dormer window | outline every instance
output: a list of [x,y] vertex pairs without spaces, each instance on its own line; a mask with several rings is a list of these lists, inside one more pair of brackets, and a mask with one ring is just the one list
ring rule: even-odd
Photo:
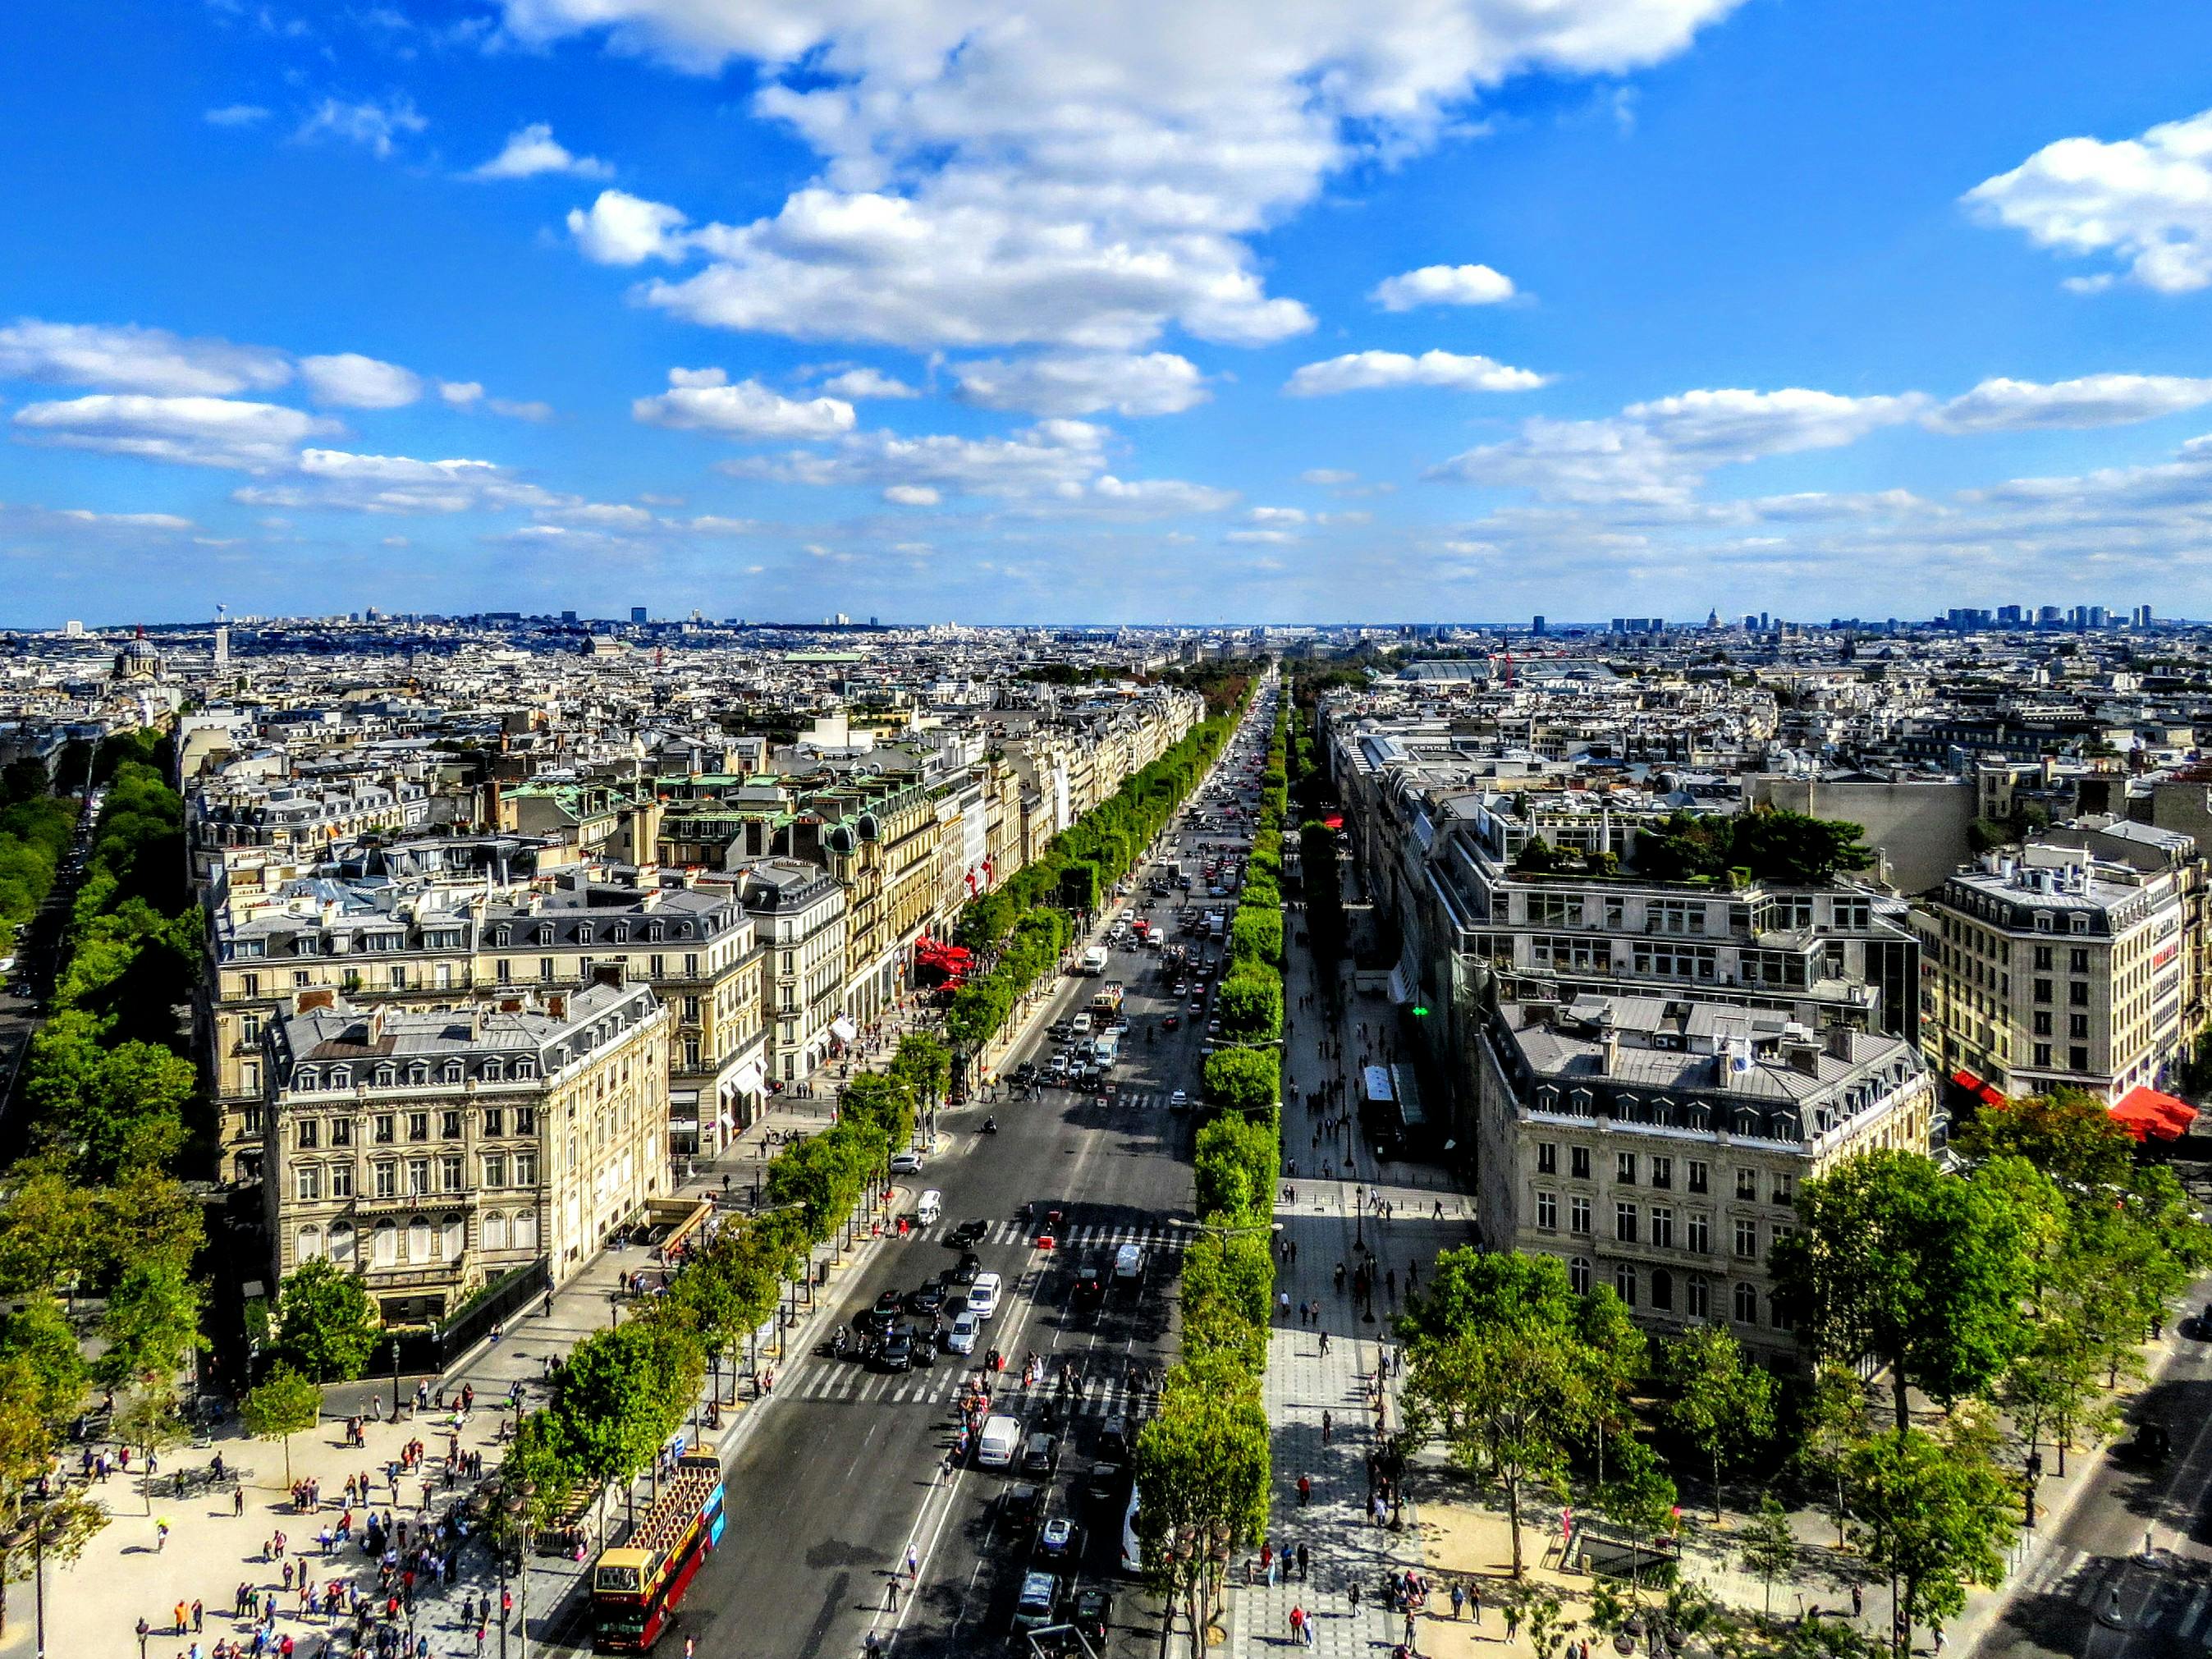
[[417,1061],[411,1064],[408,1069],[407,1080],[410,1086],[419,1087],[427,1085],[430,1080],[430,1069],[427,1062]]
[[550,923],[539,924],[536,931],[535,942],[540,945],[550,945],[554,941],[555,929]]
[[374,1074],[375,1087],[386,1088],[393,1086],[397,1080],[397,1067],[390,1064],[384,1064],[376,1067]]
[[492,942],[495,947],[501,948],[507,947],[512,943],[512,928],[507,926],[501,926],[493,930]]
[[590,924],[586,923],[580,926],[576,934],[576,944],[588,945],[593,943],[595,935],[595,928]]
[[630,931],[626,924],[617,923],[611,927],[610,937],[611,942],[618,944],[628,943]]
[[295,1078],[295,1088],[303,1091],[314,1091],[319,1088],[319,1073],[313,1068],[307,1068],[296,1073]]
[[293,945],[293,951],[295,956],[308,957],[319,955],[319,939],[313,935],[301,935],[295,937]]
[[350,1069],[342,1065],[332,1068],[329,1074],[330,1087],[337,1090],[343,1090],[351,1086]]
[[465,1080],[465,1067],[462,1061],[458,1059],[447,1060],[443,1069],[444,1082],[449,1085],[459,1085]]
[[658,921],[647,923],[646,933],[647,941],[656,943],[662,942],[665,937],[665,925]]
[[538,1074],[537,1061],[529,1058],[522,1058],[515,1061],[514,1075],[517,1080],[534,1079]]
[[503,1080],[504,1066],[501,1061],[495,1059],[484,1061],[480,1074],[480,1080],[488,1083],[495,1083]]

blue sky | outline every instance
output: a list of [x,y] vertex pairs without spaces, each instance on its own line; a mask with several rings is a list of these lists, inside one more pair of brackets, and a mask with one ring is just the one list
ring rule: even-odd
[[2100,603],[2212,615],[2212,13],[2186,5],[1808,3],[1801,0],[1146,0],[1027,10],[994,0],[526,0],[295,6],[235,0],[9,8],[0,56],[21,67],[0,111],[0,555],[13,566],[0,623],[477,607],[937,620],[1380,620],[1731,612],[1910,617],[1955,604]]

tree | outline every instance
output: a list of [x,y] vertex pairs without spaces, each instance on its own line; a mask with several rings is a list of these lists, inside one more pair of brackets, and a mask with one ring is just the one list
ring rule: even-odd
[[21,1390],[21,1401],[50,1428],[57,1428],[73,1416],[81,1404],[88,1375],[74,1326],[50,1293],[33,1292],[14,1310],[0,1320],[0,1351],[21,1364],[0,1377],[0,1388],[12,1395]]
[[1715,1522],[1721,1520],[1723,1474],[1762,1448],[1774,1431],[1771,1376],[1764,1368],[1746,1363],[1737,1339],[1723,1327],[1695,1327],[1668,1341],[1661,1350],[1660,1373],[1673,1395],[1662,1410],[1667,1427],[1704,1456],[1711,1471]]
[[1135,1449],[1135,1475],[1139,1500],[1136,1521],[1146,1584],[1188,1619],[1191,1659],[1204,1659],[1221,1595],[1228,1554],[1265,1536],[1271,1472],[1266,1419],[1256,1397],[1170,1386],[1160,1413],[1140,1431]]
[[1271,970],[1254,963],[1233,969],[1218,985],[1217,1007],[1224,1038],[1231,1042],[1272,1042],[1281,1035],[1283,1018],[1283,991],[1280,979]]
[[262,1382],[247,1392],[240,1402],[240,1419],[248,1433],[258,1438],[281,1440],[284,1449],[286,1486],[290,1486],[289,1441],[294,1434],[313,1428],[320,1418],[323,1395],[318,1382],[287,1364],[278,1364]]
[[361,1279],[326,1260],[318,1259],[303,1264],[283,1281],[279,1292],[276,1342],[289,1364],[311,1379],[321,1382],[348,1380],[361,1376],[382,1336],[380,1322]]
[[1224,1111],[1255,1112],[1275,1108],[1279,1099],[1279,1060],[1273,1049],[1223,1048],[1206,1059],[1203,1075],[1206,1102],[1210,1106]]
[[555,1401],[555,1445],[580,1474],[599,1485],[628,1479],[647,1466],[665,1440],[681,1424],[704,1374],[703,1352],[696,1340],[662,1321],[638,1321],[587,1338],[573,1350]]
[[1270,1235],[1199,1233],[1184,1250],[1182,1279],[1182,1301],[1187,1315],[1194,1307],[1217,1300],[1249,1324],[1264,1329],[1269,1324],[1273,1311],[1274,1268]]
[[[118,1440],[137,1449],[143,1457],[184,1441],[189,1437],[186,1425],[179,1413],[174,1391],[167,1380],[145,1377],[136,1383],[112,1415],[112,1432]],[[151,1483],[146,1488],[148,1514],[151,1514]]]
[[1648,1443],[1631,1431],[1610,1437],[1607,1443],[1604,1479],[1593,1495],[1595,1507],[1607,1521],[1630,1536],[1632,1551],[1632,1585],[1641,1585],[1640,1560],[1634,1554],[1645,1539],[1656,1539],[1669,1530],[1679,1497],[1674,1481],[1663,1470]]
[[2033,1274],[2025,1218],[2012,1198],[1976,1176],[1948,1176],[1920,1153],[1881,1150],[1853,1155],[1826,1176],[1805,1182],[1797,1200],[1799,1231],[1776,1245],[1769,1258],[1778,1291],[1814,1358],[1853,1362],[1871,1357],[1891,1368],[1896,1424],[1909,1423],[1907,1389],[1913,1385],[1947,1404],[1991,1387],[2027,1339],[2022,1304]]
[[1771,1587],[1774,1577],[1790,1574],[1800,1553],[1787,1511],[1771,1492],[1762,1492],[1758,1510],[1749,1520],[1741,1536],[1741,1553],[1746,1568],[1760,1575],[1765,1589],[1766,1613],[1771,1614]]
[[1407,1393],[1407,1414],[1417,1431],[1439,1434],[1455,1459],[1478,1476],[1495,1481],[1504,1493],[1512,1544],[1512,1573],[1522,1577],[1522,1510],[1524,1494],[1532,1489],[1564,1493],[1571,1447],[1590,1414],[1590,1390],[1574,1346],[1562,1333],[1544,1334],[1508,1326],[1477,1326],[1417,1345]]
[[181,1267],[165,1261],[129,1261],[111,1294],[101,1327],[107,1346],[94,1365],[97,1378],[112,1388],[141,1381],[167,1383],[182,1366],[188,1354],[205,1345],[198,1332],[199,1294]]
[[1273,1127],[1236,1115],[1222,1114],[1199,1131],[1194,1157],[1196,1206],[1201,1216],[1224,1215],[1233,1221],[1259,1221],[1273,1214],[1279,1164],[1277,1135]]
[[2016,1501],[2002,1475],[1983,1450],[1908,1427],[1882,1434],[1854,1451],[1846,1468],[1852,1511],[1859,1521],[1852,1534],[1869,1565],[1890,1577],[1904,1618],[1895,1642],[1899,1655],[1909,1652],[1912,1625],[1954,1617],[1964,1606],[1966,1585],[2001,1583],[2005,1569],[2004,1551],[2014,1528]]
[[100,1261],[96,1194],[78,1183],[69,1170],[49,1159],[27,1159],[10,1172],[11,1186],[0,1206],[0,1292],[10,1293],[73,1284],[90,1276]]
[[[49,1567],[67,1567],[76,1563],[92,1538],[108,1523],[109,1515],[104,1505],[65,1487],[44,1500],[10,1504],[9,1524],[0,1527],[0,1587],[30,1577],[42,1559]],[[6,1608],[4,1588],[0,1588],[0,1632],[4,1632]]]
[[1803,1408],[1797,1435],[1799,1462],[1808,1476],[1819,1481],[1831,1499],[1831,1516],[1837,1532],[1837,1547],[1841,1547],[1846,1540],[1848,1459],[1870,1432],[1865,1385],[1849,1366],[1830,1362],[1819,1368]]

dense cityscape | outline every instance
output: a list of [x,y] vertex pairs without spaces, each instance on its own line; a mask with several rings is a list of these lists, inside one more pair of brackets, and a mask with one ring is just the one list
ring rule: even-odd
[[0,1659],[2212,1659],[2212,8],[2161,0],[30,0],[0,20]]

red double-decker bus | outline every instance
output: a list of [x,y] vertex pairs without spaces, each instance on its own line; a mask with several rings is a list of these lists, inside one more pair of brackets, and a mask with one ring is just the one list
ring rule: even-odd
[[592,1583],[595,1652],[648,1652],[669,1627],[699,1566],[720,1539],[726,1522],[724,1482],[719,1457],[699,1453],[679,1458],[675,1473],[623,1547],[602,1550],[595,1564]]

